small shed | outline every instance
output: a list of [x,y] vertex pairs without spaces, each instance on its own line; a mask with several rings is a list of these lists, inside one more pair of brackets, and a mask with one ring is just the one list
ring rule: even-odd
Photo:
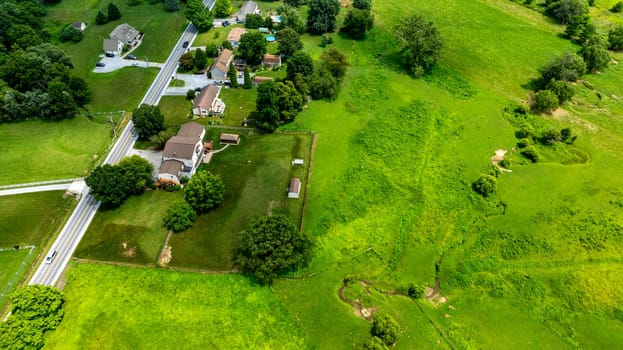
[[220,144],[225,144],[238,145],[240,141],[240,137],[239,134],[235,134],[223,133],[220,136]]
[[259,27],[258,30],[260,33],[265,34],[269,34],[270,32],[269,28],[263,27]]
[[302,165],[300,166],[304,165],[304,160],[299,158],[295,158],[297,159],[292,160],[292,166],[293,166]]
[[84,31],[86,28],[87,24],[84,22],[73,22],[72,25],[73,28],[80,31]]
[[288,189],[288,198],[299,198],[300,196],[301,184],[301,180],[298,178],[292,178],[290,181]]

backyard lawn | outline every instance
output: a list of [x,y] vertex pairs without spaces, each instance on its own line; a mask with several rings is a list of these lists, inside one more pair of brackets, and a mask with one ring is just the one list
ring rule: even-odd
[[[225,185],[225,198],[223,204],[217,209],[198,217],[193,227],[183,232],[173,235],[170,242],[172,247],[172,266],[189,267],[216,270],[230,270],[232,266],[232,256],[238,241],[238,233],[244,229],[251,218],[257,215],[266,215],[270,213],[282,213],[289,216],[297,225],[300,221],[302,213],[303,193],[299,199],[286,199],[286,189],[291,177],[301,177],[303,192],[307,183],[306,169],[310,159],[311,134],[284,134],[262,135],[254,131],[231,130],[208,127],[206,139],[217,140],[214,144],[218,148],[218,138],[221,132],[239,133],[242,139],[239,146],[230,146],[222,152],[214,154],[210,162],[205,168],[214,173],[220,175]],[[291,164],[292,158],[303,158],[306,166],[294,168]]]

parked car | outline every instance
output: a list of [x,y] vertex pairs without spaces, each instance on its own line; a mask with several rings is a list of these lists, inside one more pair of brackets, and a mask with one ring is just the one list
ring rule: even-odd
[[137,58],[136,56],[132,54],[129,54],[125,57],[128,59],[132,60],[136,60]]
[[214,80],[213,83],[215,85],[223,85],[224,83],[224,81],[222,80]]
[[229,25],[229,21],[224,21],[221,23],[223,27],[227,27]]
[[196,93],[197,92],[200,92],[203,88],[202,87],[199,87],[195,88]]
[[57,252],[58,251],[54,250],[47,256],[46,255],[45,262],[46,264],[50,264],[53,261],[57,254]]
[[107,52],[105,54],[106,57],[115,57],[115,55],[113,53]]
[[96,67],[105,67],[105,64],[101,62],[97,62],[99,63],[96,63]]
[[184,41],[183,44],[183,48],[188,48],[189,44],[189,41]]

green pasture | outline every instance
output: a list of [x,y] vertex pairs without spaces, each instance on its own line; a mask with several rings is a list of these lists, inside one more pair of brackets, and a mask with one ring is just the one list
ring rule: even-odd
[[257,96],[257,90],[255,87],[251,89],[244,89],[240,88],[236,89],[221,89],[219,97],[227,105],[221,121],[223,125],[236,126],[240,126],[243,124],[243,120],[248,118],[250,113],[255,110],[255,103]]
[[76,251],[75,255],[80,258],[108,261],[127,262],[145,264],[155,264],[163,246],[167,232],[163,225],[163,221],[167,208],[173,202],[182,198],[180,192],[169,192],[162,190],[149,191],[139,196],[130,197],[126,202],[116,209],[98,211]]
[[178,349],[182,348],[245,349],[251,348],[274,349],[309,349],[313,347],[295,323],[296,315],[288,314],[269,287],[261,287],[238,275],[210,275],[174,272],[155,269],[141,269],[100,265],[78,264],[70,268],[65,294],[65,317],[59,328],[46,338],[46,349],[83,349],[87,348],[110,349],[130,348],[135,349]]
[[77,117],[72,119],[55,122],[36,120],[0,125],[0,136],[3,150],[0,154],[0,184],[14,184],[85,176],[90,170],[98,158],[102,157],[104,152],[111,141],[112,132],[112,126],[104,120],[96,122],[83,117]]
[[165,117],[165,127],[174,127],[179,126],[189,121],[188,116],[190,116],[192,106],[192,102],[187,100],[184,96],[162,96],[162,97],[158,105],[162,113]]
[[[232,266],[232,256],[238,241],[238,233],[243,230],[252,217],[272,213],[282,213],[289,216],[297,225],[301,221],[303,198],[303,190],[307,183],[307,168],[310,158],[310,149],[312,138],[309,134],[285,134],[263,135],[251,130],[233,130],[208,127],[206,140],[214,140],[214,149],[223,147],[217,143],[222,132],[239,133],[241,138],[239,146],[230,146],[222,152],[213,155],[210,163],[204,168],[221,176],[225,186],[225,196],[223,204],[218,208],[198,217],[192,228],[172,236],[170,243],[172,247],[172,266],[189,267],[216,270],[230,270]],[[288,199],[286,191],[291,176],[301,178],[303,188],[299,199]],[[304,158],[306,166],[293,168],[291,162],[293,158]]]

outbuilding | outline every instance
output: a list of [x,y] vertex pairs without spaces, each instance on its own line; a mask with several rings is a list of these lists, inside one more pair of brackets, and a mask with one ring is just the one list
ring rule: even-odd
[[292,178],[290,181],[288,189],[288,198],[299,198],[300,196],[301,184],[301,180],[298,178]]
[[235,134],[223,133],[220,136],[220,142],[221,144],[225,144],[238,145],[240,141],[240,137],[239,134]]

